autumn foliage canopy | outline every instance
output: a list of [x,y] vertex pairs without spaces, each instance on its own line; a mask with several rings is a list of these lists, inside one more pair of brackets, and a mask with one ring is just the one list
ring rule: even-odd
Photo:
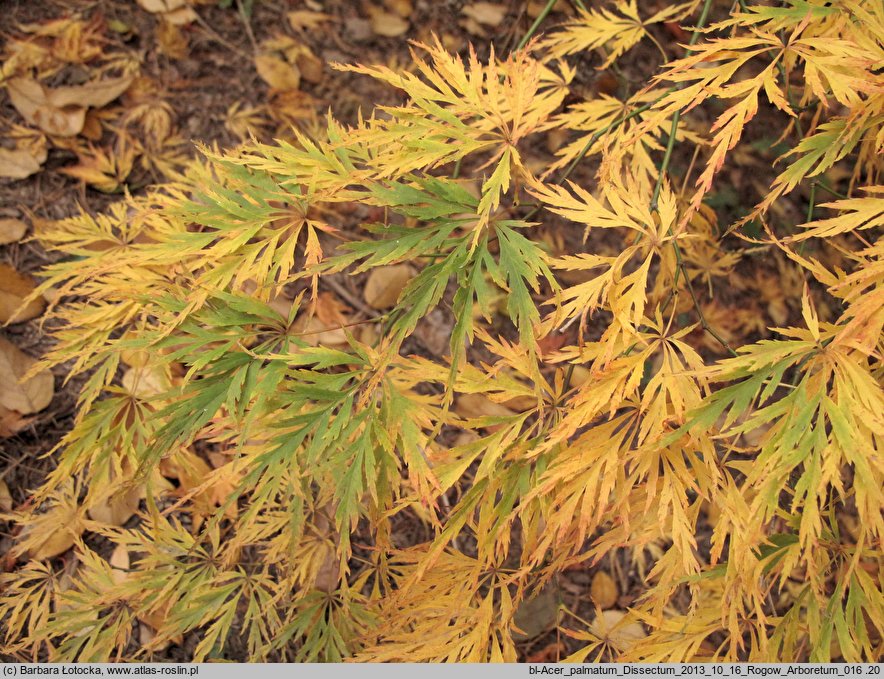
[[[402,99],[344,125],[331,111],[322,132],[222,151],[210,147],[177,178],[114,205],[106,214],[73,216],[38,231],[45,248],[67,255],[46,269],[42,288],[56,291],[50,314],[65,321],[39,368],[66,363],[84,377],[75,426],[57,448],[58,465],[27,507],[16,509],[18,568],[2,576],[3,645],[19,654],[63,660],[141,659],[190,637],[193,660],[224,657],[234,638],[251,661],[516,661],[528,608],[573,571],[617,562],[639,586],[636,596],[579,614],[560,599],[550,624],[570,661],[881,660],[883,630],[884,399],[884,185],[884,5],[878,0],[668,3],[656,14],[629,0],[579,9],[563,24],[548,23],[518,50],[457,56],[438,43],[413,45],[412,62],[397,70],[379,64],[334,65],[396,87]],[[652,47],[663,25],[680,38],[679,54],[631,91],[588,91],[579,69],[617,70],[639,44]],[[75,573],[59,572],[51,558],[72,547],[80,564]],[[427,330],[452,319],[441,345]],[[406,519],[422,531],[397,530]],[[136,642],[139,624],[153,632]]]

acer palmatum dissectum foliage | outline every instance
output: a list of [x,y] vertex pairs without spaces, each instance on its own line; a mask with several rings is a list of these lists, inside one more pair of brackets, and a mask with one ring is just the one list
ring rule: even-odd
[[[877,0],[791,0],[782,8],[738,2],[727,18],[704,29],[643,90],[574,101],[570,56],[602,49],[605,67],[623,60],[663,22],[702,25],[731,6],[693,0],[647,16],[634,0],[580,12],[526,51],[461,60],[438,45],[416,45],[410,72],[367,66],[345,67],[402,89],[405,102],[347,127],[331,117],[321,135],[206,154],[182,179],[93,216],[83,214],[42,230],[43,244],[71,256],[48,268],[46,283],[66,299],[54,312],[66,322],[45,364],[73,361],[73,373],[86,373],[76,424],[58,447],[58,466],[15,520],[23,526],[19,569],[2,577],[5,651],[66,661],[141,658],[198,630],[194,659],[223,656],[232,635],[249,659],[514,661],[518,605],[567,568],[616,557],[632,564],[644,585],[622,623],[641,623],[649,638],[633,645],[563,609],[557,625],[576,645],[572,660],[877,660],[884,631],[882,584],[884,250],[883,246],[884,8]],[[746,128],[761,106],[791,148],[752,215],[721,225],[708,204],[733,153],[751,154]],[[329,323],[327,285],[339,290],[341,277],[408,262],[415,272],[388,313]],[[757,253],[773,262],[799,324],[767,331],[762,308],[728,312],[716,301],[730,285],[745,298],[770,295]],[[455,318],[447,356],[418,355],[409,341],[422,319],[442,304]],[[568,133],[555,161],[539,172],[525,156],[550,132]],[[400,513],[425,523],[427,540],[403,545],[392,527]],[[544,223],[584,236],[580,251],[562,252]],[[94,551],[91,536],[102,536],[129,560],[122,570]],[[44,560],[73,544],[77,568],[58,570]],[[792,229],[781,202],[799,201],[808,222]],[[831,174],[849,196],[819,206]],[[353,218],[353,204],[380,209],[382,224]],[[65,525],[52,547],[39,536],[50,520]],[[107,514],[141,506],[129,529]],[[574,167],[595,161],[597,178],[577,181]],[[699,164],[670,170],[673,148]],[[478,396],[485,407],[470,412],[456,404]],[[712,526],[708,546],[699,544],[700,524]],[[284,285],[296,295],[289,307],[280,303]],[[754,217],[755,237],[736,238]],[[811,186],[809,201],[792,191]]]

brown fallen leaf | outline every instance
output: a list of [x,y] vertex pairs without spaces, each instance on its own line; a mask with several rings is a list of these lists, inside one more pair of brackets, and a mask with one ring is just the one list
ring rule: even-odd
[[594,576],[591,583],[590,592],[590,596],[593,602],[601,609],[607,609],[612,607],[616,603],[619,596],[619,589],[615,580],[607,573],[603,571],[598,571]]
[[321,83],[324,79],[324,64],[323,60],[316,56],[309,48],[305,46],[305,50],[296,57],[295,62],[300,72],[303,79],[310,83],[317,84]]
[[0,148],[0,176],[15,179],[23,179],[39,171],[47,156],[46,150],[36,151],[25,148],[19,148],[12,150]]
[[469,418],[490,417],[509,417],[515,415],[516,412],[501,404],[493,402],[486,397],[480,394],[465,394],[457,397],[454,407],[455,412],[463,417]]
[[164,13],[162,16],[164,23],[176,26],[181,26],[189,24],[197,20],[197,15],[194,9],[187,6],[186,6]]
[[287,18],[292,28],[297,31],[315,29],[323,23],[334,20],[333,16],[325,13],[308,10],[297,10],[286,13]]
[[348,346],[345,331],[338,325],[323,323],[318,317],[301,314],[293,323],[290,334],[297,337],[311,346],[341,347]]
[[23,302],[33,291],[35,287],[31,278],[18,272],[13,268],[5,264],[0,263],[0,323],[15,322],[22,322],[39,316],[45,308],[45,301],[41,298],[34,299],[26,305],[22,306]]
[[398,15],[380,10],[373,10],[371,13],[371,28],[375,34],[386,37],[397,37],[402,35],[408,31],[409,27],[409,23]]
[[142,491],[141,487],[136,487],[115,494],[99,502],[88,508],[88,515],[94,521],[112,526],[123,526],[137,511]]
[[494,27],[500,25],[507,13],[507,5],[487,2],[475,2],[467,5],[461,10],[463,14],[481,24]]
[[46,89],[38,82],[30,78],[14,78],[9,80],[7,88],[12,104],[27,122],[38,127],[46,133],[62,137],[76,136],[83,128],[85,123],[86,106],[69,106],[64,110],[50,103],[50,96]]
[[137,0],[137,4],[143,9],[152,13],[165,13],[174,11],[186,6],[186,0]]
[[31,559],[40,560],[52,558],[65,552],[73,546],[76,538],[83,532],[84,528],[81,514],[74,501],[66,501],[51,507],[47,512],[34,515],[29,519],[25,528],[19,536],[19,542],[12,552],[16,557],[26,553]]
[[158,51],[162,54],[172,59],[181,59],[187,56],[189,45],[187,37],[179,25],[171,21],[165,20],[168,15],[163,15],[164,19],[159,21],[155,31],[155,35]]
[[413,334],[433,355],[442,356],[448,352],[453,324],[441,309],[435,308],[419,321]]
[[365,284],[364,297],[367,304],[374,309],[382,310],[394,307],[398,300],[400,294],[407,284],[415,275],[414,269],[406,264],[382,266],[372,269]]
[[335,516],[336,505],[333,501],[328,503],[316,512],[315,527],[317,535],[322,541],[324,556],[314,578],[313,587],[318,590],[325,592],[333,592],[338,588],[340,581],[340,560],[337,549],[340,537],[329,517]]
[[269,54],[260,54],[255,57],[255,63],[259,76],[271,87],[278,90],[298,90],[300,83],[300,72],[297,66],[288,63],[279,57]]
[[482,25],[470,17],[466,17],[458,22],[460,26],[464,29],[471,35],[481,38],[487,38],[487,33],[482,26]]
[[20,412],[0,406],[0,438],[5,438],[13,436],[26,428],[36,419],[32,417],[24,417]]
[[118,77],[92,81],[76,86],[65,86],[52,89],[44,88],[52,105],[59,108],[65,108],[71,106],[80,106],[90,108],[101,108],[121,96],[128,88],[134,79],[132,75]]
[[383,0],[386,7],[399,16],[403,18],[408,18],[413,12],[413,5],[411,0]]
[[19,241],[23,237],[27,230],[27,225],[22,221],[18,219],[13,219],[0,219],[0,245],[7,244]]
[[130,576],[129,570],[130,568],[130,556],[128,551],[124,545],[118,545],[112,552],[108,562],[112,569],[111,573],[114,580],[117,584],[121,584],[127,580]]
[[3,479],[0,479],[0,511],[6,512],[11,511],[13,504],[13,499],[9,487]]
[[13,78],[8,81],[7,90],[14,106],[27,122],[37,126],[47,133],[61,137],[67,137],[79,134],[84,127],[86,110],[91,107],[102,107],[119,97],[131,84],[133,76],[120,77],[89,82],[82,85],[53,88],[46,87],[32,78]]
[[580,387],[589,381],[591,377],[591,373],[590,370],[582,366],[576,366],[572,372],[570,384],[571,387]]
[[9,341],[0,336],[0,406],[26,414],[38,412],[48,406],[54,393],[54,380],[51,372],[45,369],[23,383],[18,382],[24,376],[36,361],[22,352]]
[[157,639],[156,631],[164,626],[168,617],[172,602],[167,599],[161,608],[148,612],[141,612],[136,615],[140,623],[140,640],[143,646],[153,651],[160,651],[172,644],[180,645],[183,640],[183,635],[178,635],[168,636],[161,639]]
[[623,621],[627,613],[617,610],[607,610],[601,612],[590,625],[589,630],[594,635],[603,640],[610,646],[621,652],[625,652],[647,636],[645,630],[639,622]]
[[538,594],[521,602],[518,607],[513,618],[513,622],[516,628],[512,635],[514,640],[524,640],[537,638],[554,627],[557,623],[559,606],[559,593],[556,587],[549,585]]
[[167,392],[172,385],[164,369],[158,366],[151,367],[145,366],[127,368],[121,379],[122,386],[129,394],[137,398],[146,399]]
[[527,656],[526,663],[545,663],[558,662],[559,659],[567,654],[567,648],[563,642],[559,641],[555,641],[550,643],[539,650]]

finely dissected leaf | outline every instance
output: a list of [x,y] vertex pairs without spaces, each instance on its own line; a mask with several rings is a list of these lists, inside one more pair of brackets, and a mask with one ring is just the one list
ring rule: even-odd
[[69,483],[67,488],[56,494],[45,511],[31,515],[26,528],[19,537],[18,541],[13,550],[14,555],[26,554],[33,560],[49,559],[65,552],[72,547],[84,529],[83,512],[78,506]]
[[560,56],[607,47],[608,56],[600,68],[606,68],[620,56],[639,42],[647,33],[645,27],[651,24],[676,20],[689,14],[698,3],[694,1],[674,4],[644,19],[640,17],[637,0],[619,0],[615,5],[616,11],[604,8],[592,10],[581,8],[577,18],[567,23],[543,43],[553,55]]

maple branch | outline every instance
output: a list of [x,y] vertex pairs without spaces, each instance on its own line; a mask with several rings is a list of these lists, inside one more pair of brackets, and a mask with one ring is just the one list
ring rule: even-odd
[[193,14],[197,22],[209,35],[213,39],[226,47],[248,61],[251,61],[252,56],[248,54],[224,38],[218,33],[193,9]]
[[818,187],[824,190],[834,196],[842,200],[848,199],[848,196],[835,190],[829,185],[824,181],[820,179],[817,179],[813,181]]
[[558,0],[547,0],[546,4],[529,29],[517,45],[515,51],[519,51],[525,47],[525,46],[550,12],[557,1]]
[[[667,145],[654,190],[650,206],[651,211],[657,210],[659,198],[667,168],[668,168],[674,148],[677,131],[681,115],[681,109],[674,112]],[[712,4],[711,0],[705,0],[704,5],[693,34],[689,42],[689,47],[686,51],[685,57],[690,56],[693,52],[690,48],[698,41],[701,34],[701,29],[705,26]]]
[[815,206],[816,194],[816,190],[818,185],[816,181],[812,181],[810,188],[810,194],[807,214],[806,219],[807,223],[813,221]]
[[736,357],[738,354],[731,346],[707,321],[700,305],[689,276],[679,247],[677,242],[673,241],[673,245],[676,256],[678,270],[683,273],[685,280],[685,285],[688,291],[702,327],[707,332],[727,350],[731,355]]

